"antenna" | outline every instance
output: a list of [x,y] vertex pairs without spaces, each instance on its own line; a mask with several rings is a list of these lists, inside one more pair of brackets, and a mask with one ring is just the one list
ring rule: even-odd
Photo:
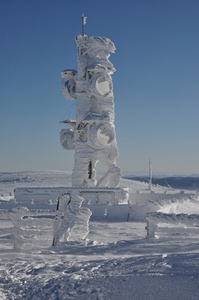
[[84,14],[82,14],[82,36],[86,35],[85,34],[84,29],[86,22],[87,17],[84,16]]
[[151,161],[149,157],[149,187],[150,191],[152,187],[152,170]]

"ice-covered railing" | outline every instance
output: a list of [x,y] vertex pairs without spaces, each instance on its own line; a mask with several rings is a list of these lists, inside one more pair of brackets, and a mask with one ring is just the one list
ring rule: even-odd
[[[1,209],[0,212],[0,222],[1,226],[0,231],[0,244],[4,244],[3,245],[12,243],[14,248],[14,229],[11,217],[12,210],[8,209]],[[11,223],[12,227],[7,227],[9,224],[9,220]],[[2,225],[6,220],[6,226],[3,227]]]
[[179,227],[190,228],[190,227],[198,229],[198,239],[199,237],[199,215],[195,214],[187,215],[189,214],[167,214],[159,212],[154,212],[152,213],[148,213],[146,217],[147,224],[146,228],[148,237],[149,236],[154,237],[157,231],[160,231],[161,225],[165,224],[164,225],[163,227],[169,230],[169,228]]
[[11,209],[0,209],[0,218],[1,222],[0,235],[0,245],[10,244],[10,248],[20,249],[31,248],[38,248],[55,246],[59,242],[82,240],[86,237],[89,231],[89,219],[92,213],[89,208],[81,207],[84,200],[84,198],[80,196],[78,190],[75,190],[70,193],[63,193],[58,199],[56,212],[49,204],[49,209],[29,209],[26,207],[15,207]]
[[[37,209],[33,209],[29,210],[28,208],[24,207],[18,207],[11,209],[0,209],[0,219],[6,221],[10,221],[10,227],[0,228],[0,244],[10,244],[10,246],[16,249],[23,248],[24,244],[30,244],[32,248],[37,245],[49,247],[52,240],[52,223],[54,219],[54,214],[55,214],[52,210],[48,209],[43,209],[41,210]],[[3,222],[0,223],[3,224]]]
[[69,193],[70,194],[75,190],[80,196],[84,198],[84,203],[90,201],[88,202],[93,202],[101,204],[106,203],[108,199],[111,204],[122,203],[127,202],[129,194],[128,188],[112,188],[104,187],[106,188],[99,187],[89,188],[83,187],[79,188],[69,187],[44,188],[39,187],[37,188],[29,188],[16,188],[14,191],[14,197],[17,202],[22,203],[26,206],[30,203],[35,204],[49,204],[52,202],[53,206],[56,202],[56,199],[63,194]]

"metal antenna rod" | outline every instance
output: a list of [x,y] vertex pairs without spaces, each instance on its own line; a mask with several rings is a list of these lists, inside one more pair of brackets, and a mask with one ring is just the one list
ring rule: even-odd
[[150,191],[152,187],[152,170],[151,161],[149,158],[149,187]]
[[84,28],[85,26],[87,17],[84,16],[84,14],[82,14],[82,36],[86,35],[85,34]]

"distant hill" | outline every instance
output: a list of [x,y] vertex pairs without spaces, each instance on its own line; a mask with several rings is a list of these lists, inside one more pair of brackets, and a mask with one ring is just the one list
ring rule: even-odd
[[[152,180],[152,184],[157,185],[179,189],[198,190],[199,190],[199,175],[198,177],[192,176],[172,176],[170,177],[154,177]],[[143,182],[147,182],[150,180],[145,176],[138,176],[130,175],[129,176],[125,176],[122,178],[138,181]]]

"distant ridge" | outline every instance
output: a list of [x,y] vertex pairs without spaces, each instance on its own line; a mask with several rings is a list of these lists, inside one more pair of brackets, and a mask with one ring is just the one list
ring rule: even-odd
[[[168,176],[164,177],[160,176],[154,176],[152,180],[152,184],[157,185],[159,185],[165,187],[169,187],[177,189],[197,190],[199,190],[199,175],[193,175],[191,176]],[[130,175],[128,176],[124,176],[123,178],[137,181],[144,182],[149,182],[149,178],[146,176],[140,176]]]

